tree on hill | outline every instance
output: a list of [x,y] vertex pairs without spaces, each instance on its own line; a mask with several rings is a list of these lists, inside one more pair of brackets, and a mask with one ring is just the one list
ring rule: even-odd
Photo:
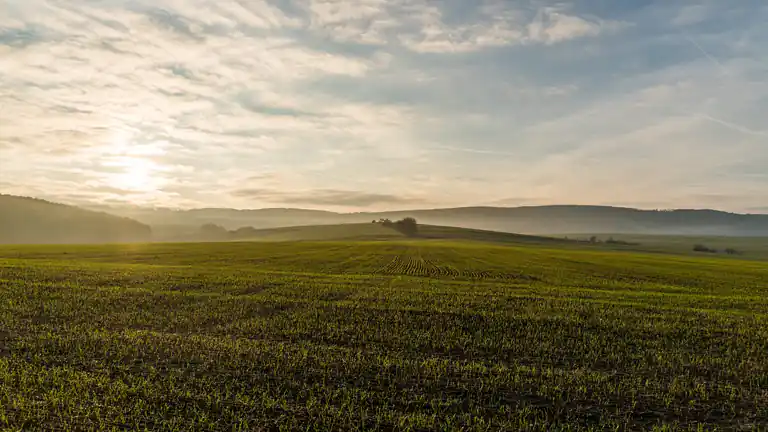
[[719,252],[715,249],[713,249],[701,244],[696,244],[693,248],[694,251],[699,252],[712,253],[716,253]]
[[394,222],[387,220],[383,222],[384,226],[390,227],[396,230],[409,237],[415,237],[418,233],[418,224],[415,218],[409,217],[404,218],[404,219]]

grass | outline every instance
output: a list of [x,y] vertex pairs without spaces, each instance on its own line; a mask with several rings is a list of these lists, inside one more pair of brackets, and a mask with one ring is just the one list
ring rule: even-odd
[[273,228],[256,230],[255,234],[238,240],[275,242],[292,241],[304,241],[353,240],[360,241],[401,239],[405,236],[396,230],[382,226],[381,224],[366,223],[364,224],[347,224],[300,226]]
[[509,430],[545,431],[630,430],[767,430],[768,422],[768,262],[559,248],[555,245],[493,245],[469,242],[403,240],[380,242],[226,243],[101,246],[0,246],[0,427],[12,430]]
[[[693,247],[698,244],[717,250],[719,256],[726,256],[725,250],[731,248],[739,251],[738,259],[757,260],[768,260],[768,237],[742,237],[708,236],[658,235],[627,234],[594,234],[599,239],[603,241],[611,238],[637,244],[633,246],[621,246],[599,245],[604,248],[611,248],[623,250],[631,250],[647,252],[667,253],[700,256],[701,253],[693,251]],[[572,239],[589,239],[593,234],[571,234],[566,236]],[[555,236],[562,238],[564,234]]]

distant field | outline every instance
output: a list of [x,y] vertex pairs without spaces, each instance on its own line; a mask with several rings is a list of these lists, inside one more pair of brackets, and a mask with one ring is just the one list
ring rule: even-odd
[[[714,236],[685,236],[661,235],[614,234],[593,234],[602,241],[612,238],[638,244],[630,247],[621,246],[617,248],[624,250],[634,250],[650,252],[660,252],[701,256],[701,253],[693,251],[693,247],[699,244],[718,251],[717,256],[725,256],[725,249],[734,249],[739,252],[738,259],[749,259],[768,260],[768,237],[736,237]],[[589,239],[590,234],[579,234],[575,235],[558,235],[554,237],[562,238],[566,236],[571,239]]]
[[767,430],[768,414],[768,263],[707,256],[695,257],[571,248],[563,249],[557,243],[492,245],[474,242],[394,239],[390,241],[172,244],[97,246],[0,246],[0,429],[21,430],[391,430],[514,430],[542,431],[631,430]]
[[[365,223],[361,224],[348,224],[301,226],[256,230],[254,234],[234,239],[237,240],[277,242],[280,241],[324,241],[333,240],[342,241],[401,240],[406,239],[405,235],[395,230],[376,223]],[[452,227],[427,225],[420,225],[417,240],[454,240],[497,243],[510,243],[563,244],[570,243],[561,238],[523,235],[511,233]]]

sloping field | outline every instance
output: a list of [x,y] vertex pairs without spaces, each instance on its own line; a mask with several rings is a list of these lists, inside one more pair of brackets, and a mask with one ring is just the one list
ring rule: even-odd
[[282,241],[296,241],[361,240],[381,240],[400,239],[405,238],[403,234],[393,229],[385,227],[380,224],[367,223],[361,224],[317,225],[275,228],[256,230],[252,234],[238,240],[275,242]]
[[498,246],[460,242],[391,241],[379,242],[157,244],[148,246],[0,247],[0,429],[23,430],[484,430],[764,430],[768,425],[768,262],[564,249],[540,246]]
[[[301,226],[257,230],[245,237],[238,240],[259,241],[360,241],[391,240],[404,240],[406,236],[396,230],[377,223],[367,223],[363,224],[348,224]],[[416,239],[427,240],[454,240],[497,243],[576,244],[576,242],[555,238],[482,230],[444,226],[420,225]]]

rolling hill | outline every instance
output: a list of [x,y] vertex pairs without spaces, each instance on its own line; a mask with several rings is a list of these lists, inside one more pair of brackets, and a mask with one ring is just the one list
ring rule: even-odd
[[76,207],[30,198],[5,195],[0,195],[0,244],[44,244],[67,243],[103,243],[146,242],[151,240],[152,234],[150,227],[137,221],[108,214],[86,210]]
[[[411,243],[425,241],[431,242],[438,241],[464,243],[468,242],[515,246],[533,246],[569,249],[656,253],[693,256],[728,257],[746,260],[768,260],[768,239],[764,237],[654,235],[615,233],[611,234],[562,234],[550,236],[527,235],[488,230],[420,224],[417,235],[410,237],[396,230],[377,223],[368,223],[299,226],[259,229],[248,227],[230,231],[221,229],[212,234],[206,235],[199,230],[159,241],[172,243],[195,242],[382,242],[388,241]],[[694,245],[704,245],[713,249],[707,253],[693,251]],[[728,249],[735,250],[734,254],[727,254]]]
[[561,243],[574,243],[561,239],[473,229],[430,225],[420,225],[418,235],[414,237],[408,237],[394,229],[383,226],[377,223],[322,225],[288,227],[257,230],[240,230],[229,234],[228,240],[253,241],[358,241],[393,240],[454,240],[499,243],[530,243],[534,244]]
[[512,208],[500,207],[472,207],[384,212],[338,213],[325,211],[294,209],[261,209],[249,210],[215,209],[175,210],[168,209],[116,208],[107,211],[136,219],[144,223],[172,231],[183,231],[185,227],[197,227],[206,223],[218,224],[230,230],[248,226],[259,229],[307,225],[330,225],[368,222],[382,218],[399,219],[406,216],[415,217],[423,224],[459,227],[531,234],[578,233],[613,233],[675,235],[762,236],[768,236],[768,215],[756,214],[738,214],[712,210],[643,210],[621,207],[562,205]]
[[[137,207],[99,207],[102,212],[30,198],[0,195],[0,243],[90,243],[191,240],[198,236],[202,225],[216,224],[230,231],[238,230],[237,238],[260,237],[278,240],[298,237],[304,239],[331,237],[340,238],[357,237],[349,228],[351,224],[372,225],[370,221],[385,218],[395,220],[408,216],[415,217],[422,226],[439,226],[463,228],[480,231],[494,231],[490,236],[496,238],[500,232],[534,235],[550,235],[566,233],[577,236],[605,233],[649,235],[753,237],[768,237],[768,214],[738,214],[712,210],[667,210],[661,211],[599,206],[548,206],[508,208],[502,207],[473,207],[382,212],[338,213],[327,211],[296,209],[262,209],[246,210],[224,209],[194,209],[190,210],[152,209]],[[367,231],[362,237],[373,238],[393,235]],[[311,226],[329,226],[322,231]],[[281,230],[257,232],[277,228]]]

